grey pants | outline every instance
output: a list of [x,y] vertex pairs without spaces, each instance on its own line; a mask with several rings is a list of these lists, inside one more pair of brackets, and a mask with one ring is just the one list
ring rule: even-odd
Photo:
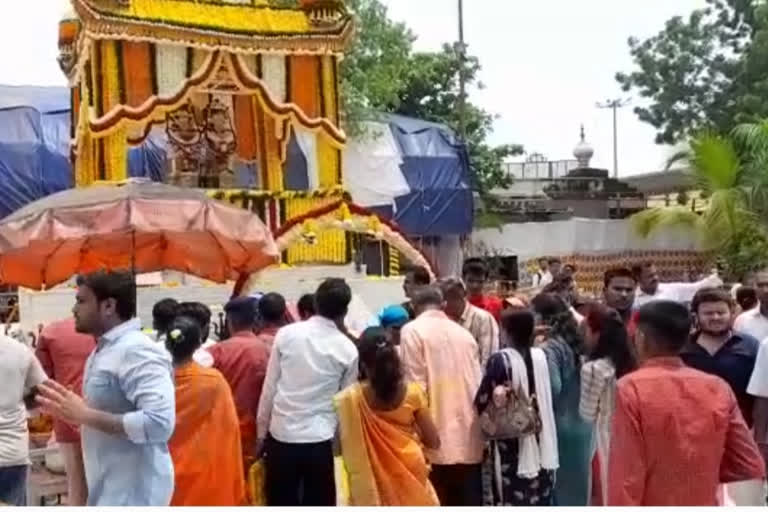
[[0,467],[0,501],[3,505],[18,506],[26,506],[26,492],[27,484],[28,466],[24,465],[18,466]]

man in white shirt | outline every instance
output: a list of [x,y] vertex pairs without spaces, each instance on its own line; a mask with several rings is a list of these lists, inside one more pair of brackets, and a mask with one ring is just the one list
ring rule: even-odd
[[341,330],[352,296],[349,286],[341,279],[328,279],[319,286],[315,295],[317,314],[305,321],[284,327],[277,333],[270,357],[258,410],[257,427],[259,446],[263,446],[266,454],[267,502],[269,506],[336,506],[333,448],[332,444],[338,424],[333,402],[334,394],[356,382],[358,371],[358,352],[356,346]]
[[13,506],[26,506],[26,494],[29,459],[29,437],[27,423],[27,404],[31,404],[31,400],[37,386],[43,383],[47,378],[39,361],[27,346],[7,336],[0,336],[0,379],[3,383],[0,395],[0,503]]
[[722,286],[723,282],[716,272],[703,280],[693,283],[660,283],[657,268],[653,263],[648,262],[632,268],[638,282],[638,288],[635,298],[634,309],[638,310],[647,303],[662,300],[686,304],[690,303],[697,291],[704,288],[716,288]]
[[756,274],[756,285],[759,302],[759,306],[743,313],[738,316],[734,324],[734,331],[747,334],[761,341],[768,339],[768,269],[767,269]]
[[753,424],[755,439],[768,468],[768,269],[756,273],[755,284],[759,301],[759,306],[743,313],[738,316],[734,324],[734,331],[748,334],[761,341],[754,367],[747,389],[747,393],[755,398],[753,410]]
[[539,260],[539,270],[532,275],[533,280],[532,284],[533,288],[542,288],[552,282],[553,277],[549,269],[549,261],[546,257]]

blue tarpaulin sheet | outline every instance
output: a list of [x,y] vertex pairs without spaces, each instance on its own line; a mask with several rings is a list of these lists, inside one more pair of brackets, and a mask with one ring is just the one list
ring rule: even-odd
[[[0,219],[28,203],[73,186],[74,178],[69,155],[71,122],[69,89],[62,87],[20,87],[0,85]],[[129,175],[136,177],[149,177],[155,180],[162,180],[165,167],[165,138],[162,132],[152,133],[141,147],[131,149],[129,153]]]
[[[47,195],[73,186],[73,174],[69,159],[70,125],[70,91],[64,87],[16,87],[0,85],[0,219],[24,205]],[[441,125],[400,116],[386,115],[382,121],[389,124],[403,157],[402,172],[412,192],[396,199],[397,208],[393,218],[408,235],[418,236],[460,235],[471,232],[473,220],[473,200],[466,149],[449,129]],[[166,137],[162,130],[155,130],[141,147],[131,149],[129,156],[129,172],[131,176],[162,180],[166,166]],[[298,157],[289,162],[288,188],[305,188],[306,161]],[[247,180],[238,173],[238,186],[248,186]],[[293,143],[290,154],[294,156],[298,147]]]
[[397,208],[394,219],[408,235],[418,236],[464,235],[471,232],[473,223],[473,195],[471,187],[467,152],[465,147],[446,126],[400,116],[387,116],[386,119],[400,148],[403,159],[403,174],[412,192],[396,199]]
[[47,87],[22,87],[0,86],[0,217],[4,217],[24,205],[52,193],[71,187],[73,181],[69,157],[70,119],[69,92],[67,88]]

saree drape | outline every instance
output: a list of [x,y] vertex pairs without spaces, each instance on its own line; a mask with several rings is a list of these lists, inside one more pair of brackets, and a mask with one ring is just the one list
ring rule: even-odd
[[370,408],[363,394],[364,384],[356,384],[336,396],[336,404],[340,421],[342,454],[349,481],[350,505],[357,506],[438,506],[439,502],[428,478],[429,470],[422,448],[415,433],[414,415],[415,411],[426,407],[426,397],[417,385],[411,384],[400,407],[392,411],[375,411]]

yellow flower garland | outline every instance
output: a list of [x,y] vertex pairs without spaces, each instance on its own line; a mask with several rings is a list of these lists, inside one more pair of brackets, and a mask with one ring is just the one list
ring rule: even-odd
[[295,199],[306,198],[314,201],[313,208],[317,208],[321,204],[325,204],[323,200],[330,198],[337,199],[344,194],[344,190],[342,186],[333,187],[315,190],[297,190],[281,191],[259,190],[240,189],[220,190],[208,190],[207,192],[210,197],[226,201],[231,202],[233,198],[262,199],[268,198],[277,199]]
[[208,3],[195,1],[171,0],[131,0],[129,8],[115,8],[107,9],[117,14],[133,18],[138,22],[144,21],[154,23],[186,26],[213,29],[223,31],[284,34],[282,33],[305,33],[311,30],[308,18],[303,11],[286,9],[272,9],[264,6],[266,2],[261,2],[257,7],[237,5],[225,5],[221,3]]
[[111,181],[121,181],[128,178],[128,152],[126,132],[125,127],[109,136],[105,142],[105,163],[107,175],[107,179]]
[[335,146],[330,143],[328,138],[322,133],[318,133],[317,138],[317,153],[319,172],[319,179],[320,187],[332,187],[340,184],[339,167],[340,152]]
[[119,73],[117,50],[115,41],[101,41],[94,44],[100,44],[101,48],[101,66],[102,104],[103,112],[108,112],[113,108],[121,103],[121,97]]
[[[305,263],[321,263],[342,264],[346,263],[346,236],[344,232],[337,229],[333,230],[319,230],[318,221],[309,219],[301,228],[303,234],[313,233],[315,242],[313,245],[302,243],[295,244],[287,250],[287,258],[286,262],[290,265]],[[336,200],[335,198],[322,199],[304,198],[286,199],[286,219],[290,220],[303,215],[324,205]]]
[[322,67],[321,71],[322,77],[322,88],[323,98],[320,99],[324,102],[325,113],[325,117],[331,120],[334,124],[338,125],[337,96],[337,87],[336,58],[330,55],[322,56]]

